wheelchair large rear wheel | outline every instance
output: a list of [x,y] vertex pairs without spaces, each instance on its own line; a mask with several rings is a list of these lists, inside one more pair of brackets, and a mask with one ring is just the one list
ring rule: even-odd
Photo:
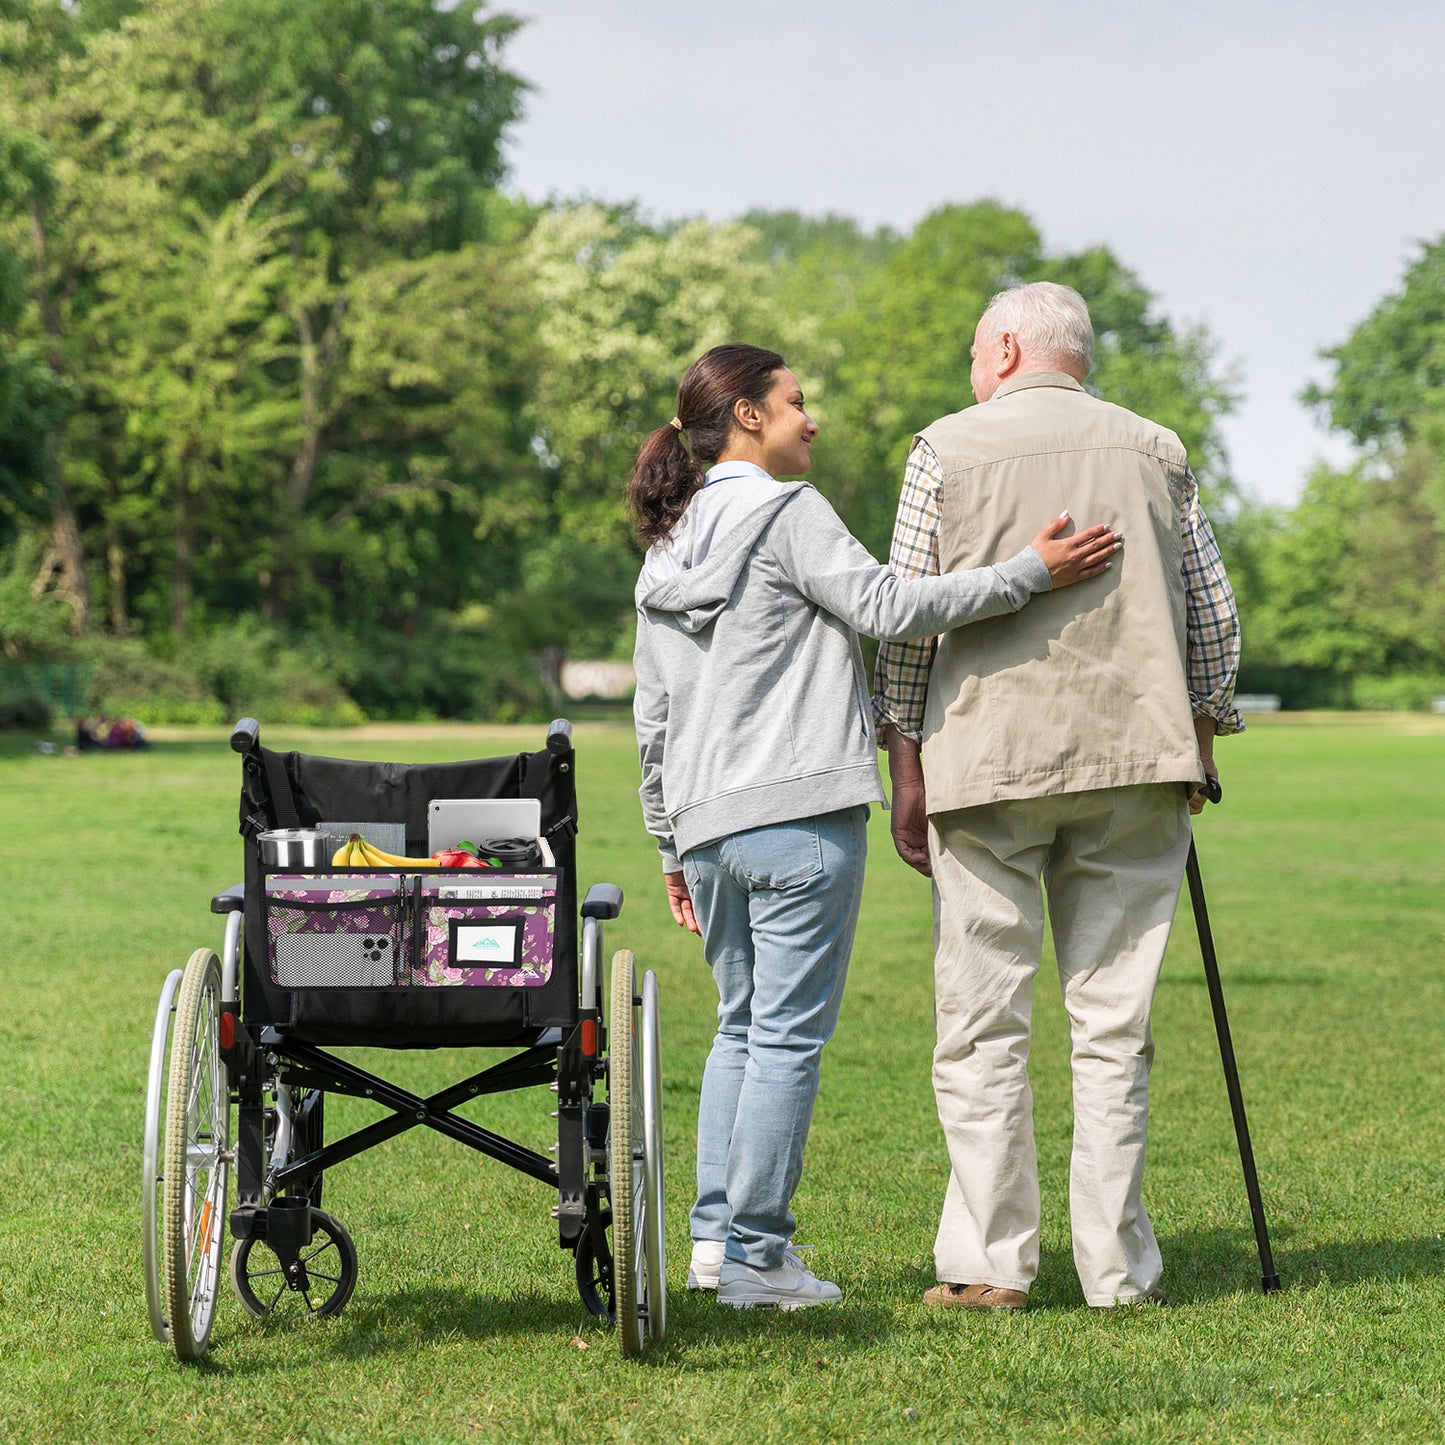
[[175,968],[163,983],[155,1019],[150,1055],[143,1146],[142,1208],[143,1260],[147,1306],[153,1335],[161,1344],[169,1344],[171,1337],[166,1313],[165,1290],[162,1274],[162,1243],[164,1184],[164,1161],[168,1066],[170,1061],[175,1001],[185,971]]
[[629,1357],[641,1354],[646,1341],[661,1342],[666,1329],[666,1274],[661,1080],[656,974],[647,971],[640,996],[634,993],[634,956],[626,949],[615,954],[612,965],[609,1065],[610,1124],[609,1149],[614,1297],[622,1353]]
[[160,1247],[165,1320],[174,1350],[181,1360],[198,1360],[206,1349],[218,1299],[227,1222],[226,1203],[229,1166],[229,1087],[218,1044],[222,970],[214,950],[200,948],[190,958],[179,986],[172,1025],[161,1182]]

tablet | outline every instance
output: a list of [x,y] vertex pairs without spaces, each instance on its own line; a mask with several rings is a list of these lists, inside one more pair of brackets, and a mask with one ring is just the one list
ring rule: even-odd
[[428,852],[432,854],[463,842],[483,843],[494,840],[522,838],[535,839],[540,833],[540,800],[533,798],[507,799],[439,799],[430,801],[428,815]]

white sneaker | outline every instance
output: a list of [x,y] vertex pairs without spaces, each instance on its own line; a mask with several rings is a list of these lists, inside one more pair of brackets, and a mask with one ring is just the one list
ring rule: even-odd
[[690,1266],[686,1284],[687,1290],[704,1290],[713,1291],[718,1288],[720,1269],[724,1259],[725,1241],[695,1240],[693,1244]]
[[728,1258],[723,1261],[720,1271],[717,1297],[720,1302],[741,1308],[774,1308],[785,1311],[841,1301],[841,1291],[836,1284],[820,1279],[803,1265],[791,1246],[785,1253],[782,1264],[771,1270],[762,1270]]

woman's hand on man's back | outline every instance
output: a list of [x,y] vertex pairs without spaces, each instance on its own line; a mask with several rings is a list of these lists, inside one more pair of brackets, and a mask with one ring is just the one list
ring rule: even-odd
[[1067,538],[1058,535],[1071,523],[1067,510],[1047,525],[1030,544],[1043,560],[1049,571],[1052,587],[1056,589],[1099,575],[1110,566],[1110,557],[1123,545],[1122,536],[1105,525],[1097,525],[1086,528]]

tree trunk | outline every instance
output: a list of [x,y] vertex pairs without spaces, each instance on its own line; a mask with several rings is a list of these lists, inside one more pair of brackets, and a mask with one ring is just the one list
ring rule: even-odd
[[[59,435],[52,431],[46,442],[46,461],[50,482],[52,521],[50,545],[56,560],[57,589],[71,607],[71,635],[79,638],[85,629],[89,598],[88,580],[77,515],[65,481]],[[64,375],[65,365],[62,347],[62,327],[58,304],[44,280],[47,255],[47,238],[42,207],[34,200],[30,207],[34,264],[34,293],[43,327],[50,341],[48,361],[57,374]]]
[[551,703],[554,708],[560,708],[564,700],[561,683],[561,669],[568,656],[565,647],[558,645],[545,647],[537,656],[536,661],[540,676],[549,693]]
[[77,516],[62,475],[57,446],[53,435],[46,451],[50,465],[52,523],[50,544],[55,560],[55,590],[65,599],[71,610],[70,632],[77,638],[83,635],[87,619],[89,599],[88,579]]
[[128,636],[128,606],[125,549],[117,533],[113,528],[107,546],[108,605],[110,630],[115,637],[122,638]]
[[187,633],[193,595],[193,581],[195,546],[195,509],[193,495],[189,484],[192,468],[189,450],[183,458],[176,488],[176,514],[174,532],[174,551],[172,571],[171,628],[176,638],[184,638]]
[[319,462],[323,454],[326,427],[329,419],[324,397],[330,373],[336,363],[341,343],[341,325],[347,302],[344,293],[334,297],[324,329],[318,338],[310,312],[301,304],[290,311],[299,337],[301,436],[281,507],[278,512],[274,554],[276,562],[261,602],[263,615],[281,622],[286,621],[298,578],[306,565],[296,546],[297,531],[306,511]]

